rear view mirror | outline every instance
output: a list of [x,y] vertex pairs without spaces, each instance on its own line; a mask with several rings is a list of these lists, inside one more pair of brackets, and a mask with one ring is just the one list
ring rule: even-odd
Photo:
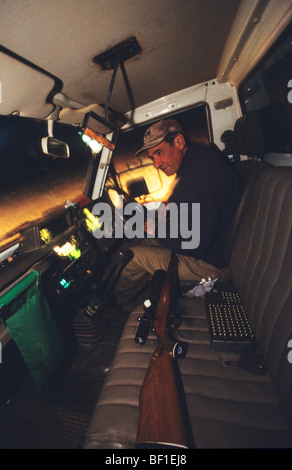
[[53,120],[48,120],[48,136],[43,138],[42,138],[41,142],[42,148],[43,153],[50,156],[60,158],[69,158],[70,154],[69,146],[64,142],[55,138],[53,135]]
[[49,155],[54,157],[67,158],[70,156],[69,149],[68,145],[65,143],[52,137],[47,137],[42,139],[42,149],[45,154]]

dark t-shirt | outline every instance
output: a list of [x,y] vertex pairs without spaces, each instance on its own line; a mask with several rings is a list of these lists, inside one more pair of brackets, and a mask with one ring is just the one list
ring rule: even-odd
[[[177,253],[201,259],[219,268],[227,267],[224,255],[224,246],[227,232],[237,207],[241,196],[242,189],[240,180],[236,172],[221,155],[205,144],[197,143],[190,146],[184,157],[182,166],[178,174],[178,182],[168,202],[175,202],[178,206],[178,215],[179,225],[182,215],[180,203],[188,203],[188,226],[190,231],[194,226],[192,220],[192,203],[200,203],[200,229],[199,244],[196,248],[190,247],[182,248],[182,242],[187,240],[186,235],[182,234],[179,226],[178,237],[159,238],[160,243]],[[183,223],[186,219],[184,213]]]

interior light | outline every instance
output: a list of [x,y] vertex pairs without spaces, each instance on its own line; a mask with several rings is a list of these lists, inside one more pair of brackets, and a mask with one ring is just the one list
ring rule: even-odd
[[63,288],[66,289],[70,286],[70,281],[68,281],[64,278],[59,281],[60,285],[62,285]]
[[87,127],[86,127],[83,133],[87,136],[91,138],[93,140],[99,143],[103,146],[110,150],[114,150],[115,148],[115,144],[102,135],[98,133]]
[[68,242],[61,247],[58,246],[54,247],[54,251],[60,256],[67,256],[70,252],[71,248],[71,244]]
[[90,140],[89,145],[89,146],[92,150],[95,153],[99,153],[101,150],[103,146],[103,145],[95,140]]
[[79,132],[84,143],[89,146],[94,153],[98,153],[102,150],[103,144],[95,139],[91,138],[90,136],[83,133]]
[[67,257],[71,259],[78,259],[81,255],[81,251],[74,245],[76,244],[71,244],[69,241],[62,246],[56,246],[55,245],[54,250],[59,256],[63,257]]
[[75,260],[79,258],[81,255],[81,251],[77,247],[73,245],[71,250],[68,256],[69,256],[70,259],[75,259]]
[[102,226],[102,225],[99,221],[98,217],[94,216],[87,208],[84,208],[83,210],[83,214],[84,212],[86,218],[85,219],[86,225],[89,231],[91,232],[96,229],[100,229]]
[[80,131],[80,133],[82,137],[83,142],[87,144],[88,146],[91,141],[91,138],[88,136],[84,134],[83,135]]
[[39,233],[40,233],[41,240],[45,243],[48,243],[53,238],[51,232],[46,228],[42,228],[44,229],[41,229]]

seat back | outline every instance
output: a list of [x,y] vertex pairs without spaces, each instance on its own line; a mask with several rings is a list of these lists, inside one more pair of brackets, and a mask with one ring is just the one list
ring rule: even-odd
[[264,154],[266,150],[266,142],[265,135],[259,111],[253,110],[244,115],[237,120],[234,127],[234,151],[236,154],[245,155],[252,157],[261,158]]
[[292,167],[278,167],[263,170],[255,178],[242,205],[240,217],[234,237],[230,260],[230,269],[232,278],[241,296],[254,330],[260,350],[267,364],[269,372],[277,388],[280,401],[291,420],[292,388],[292,366],[288,360],[288,343],[292,338],[292,240],[291,236],[292,218]]
[[261,160],[266,150],[266,139],[261,120],[261,116],[259,112],[254,110],[239,118],[235,123],[233,135],[233,148],[232,150],[234,154],[248,156],[247,160],[240,161],[237,166],[242,178],[243,186],[243,192],[241,200],[228,232],[225,247],[225,257],[228,264],[230,263],[231,252],[234,241],[240,228],[240,224],[243,217],[243,209],[247,203],[251,196],[250,189],[253,185],[258,173],[267,168],[271,168],[270,164]]

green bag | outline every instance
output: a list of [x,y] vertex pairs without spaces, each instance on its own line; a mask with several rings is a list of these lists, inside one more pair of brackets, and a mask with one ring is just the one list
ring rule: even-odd
[[50,377],[58,365],[63,360],[66,351],[64,343],[57,328],[55,321],[51,313],[49,305],[39,286],[39,279],[40,275],[37,271],[32,271],[0,298],[0,307],[8,307],[10,315],[5,321],[6,326],[11,336],[21,353],[34,381],[37,391],[39,391]]

